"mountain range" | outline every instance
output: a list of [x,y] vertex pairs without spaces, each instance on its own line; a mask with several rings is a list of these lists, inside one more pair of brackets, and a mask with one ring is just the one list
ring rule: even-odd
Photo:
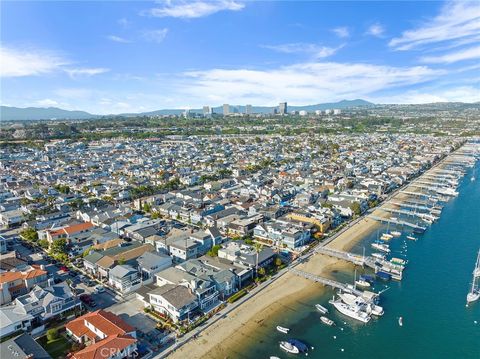
[[[135,113],[126,113],[107,115],[99,115],[93,114],[83,111],[74,111],[66,110],[54,107],[43,108],[39,107],[32,107],[22,108],[6,106],[0,106],[0,120],[5,121],[34,120],[49,120],[53,119],[64,120],[72,120],[91,119],[115,116],[127,117],[165,115],[180,115],[185,109],[165,109],[147,112]],[[301,106],[288,106],[288,111],[299,111],[304,110],[310,112],[317,110],[334,109],[343,109],[357,107],[375,106],[373,103],[359,99],[354,100],[343,100],[338,102]],[[271,113],[276,106],[252,106],[252,113]],[[245,113],[246,107],[241,105],[230,105],[230,112]],[[223,106],[213,107],[213,112],[218,113],[223,113]],[[190,112],[203,113],[203,109],[191,109]]]

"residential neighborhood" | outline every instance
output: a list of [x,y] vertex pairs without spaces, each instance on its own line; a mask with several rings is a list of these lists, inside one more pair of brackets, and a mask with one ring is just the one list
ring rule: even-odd
[[460,145],[461,139],[414,135],[364,135],[328,136],[314,135],[257,137],[250,141],[240,136],[178,137],[142,141],[117,139],[82,142],[58,140],[37,148],[17,147],[3,149],[0,164],[0,216],[2,223],[2,266],[0,275],[2,339],[28,334],[51,351],[48,343],[62,342],[56,355],[75,358],[96,358],[95,353],[102,348],[112,349],[112,358],[139,355],[147,359],[242,297],[293,261],[310,247],[375,206],[392,191],[419,174]]

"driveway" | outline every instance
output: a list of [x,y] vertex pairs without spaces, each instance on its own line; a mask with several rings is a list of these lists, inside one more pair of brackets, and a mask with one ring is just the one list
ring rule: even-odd
[[150,318],[145,315],[143,309],[144,307],[141,301],[134,296],[131,296],[130,298],[123,302],[111,306],[106,310],[110,311],[119,316],[126,322],[144,333],[148,333],[156,329],[156,322]]

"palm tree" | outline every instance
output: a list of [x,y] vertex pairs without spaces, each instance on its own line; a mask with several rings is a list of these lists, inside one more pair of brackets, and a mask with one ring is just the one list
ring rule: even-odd
[[255,242],[253,245],[254,248],[256,253],[256,259],[255,274],[256,278],[258,274],[258,259],[259,253],[261,250],[263,246],[264,245],[258,242]]

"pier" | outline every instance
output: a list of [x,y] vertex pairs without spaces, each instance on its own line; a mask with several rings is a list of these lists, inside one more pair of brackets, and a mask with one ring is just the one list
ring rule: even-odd
[[[424,205],[419,205],[415,204],[416,203],[416,201],[406,201],[404,202],[409,202],[407,203],[403,203],[391,200],[385,204],[393,205],[419,211],[427,211],[427,212],[431,211],[432,208]],[[408,203],[414,203],[414,204],[415,205],[408,204]],[[423,202],[418,202],[419,203],[425,203]]]
[[422,231],[422,232],[426,230],[426,227],[423,227],[416,224],[405,221],[400,220],[396,220],[388,218],[384,218],[371,214],[368,217],[374,220],[379,221],[383,223],[393,224],[402,226],[406,226],[414,229]]
[[378,209],[386,212],[403,215],[407,216],[411,216],[420,218],[422,217],[422,213],[417,213],[412,211],[395,209],[387,208],[383,207],[379,207]]
[[349,284],[345,284],[331,279],[319,276],[300,270],[292,268],[287,269],[292,273],[296,275],[330,287],[338,289],[346,292],[350,292],[358,296],[363,296],[363,291],[356,289],[353,285]]
[[379,261],[372,257],[366,256],[362,256],[348,252],[332,249],[324,247],[318,247],[314,252],[322,254],[347,261],[359,266],[367,266],[375,270],[378,266],[375,262]]

